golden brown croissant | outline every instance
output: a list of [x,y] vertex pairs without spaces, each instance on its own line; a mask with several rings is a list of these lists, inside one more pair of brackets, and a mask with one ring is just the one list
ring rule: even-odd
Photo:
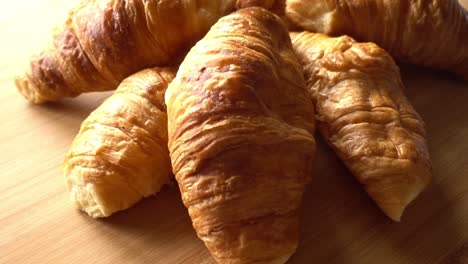
[[93,217],[106,217],[117,211],[127,209],[144,197],[149,196],[159,191],[161,187],[171,179],[171,167],[167,143],[167,118],[164,101],[164,94],[168,84],[173,78],[175,74],[173,70],[168,68],[154,68],[141,71],[129,77],[123,81],[114,94],[110,97],[85,120],[64,162],[64,171],[71,197],[79,209],[84,211]]
[[180,188],[184,204],[188,209],[195,229],[218,263],[284,263],[295,250],[298,238],[298,211],[305,185],[311,176],[311,169],[315,146],[314,136],[313,106],[305,91],[305,82],[298,62],[293,52],[286,27],[278,17],[262,8],[254,7],[244,9],[220,19],[203,39],[192,48],[180,67],[176,77],[169,87],[166,96],[168,116],[169,148],[174,172]]
[[468,12],[455,0],[347,0],[343,1],[335,0],[319,0],[315,1],[299,0],[286,0],[286,14],[289,20],[309,31],[323,33],[330,35],[341,35],[346,34],[359,40],[373,42],[385,49],[395,58],[400,61],[442,69],[454,72],[468,80]]
[[348,36],[333,38],[324,35],[304,32],[300,34],[291,33],[294,48],[304,69],[308,90],[315,104],[319,129],[321,133],[372,198],[385,213],[395,221],[399,221],[405,208],[429,183],[431,176],[431,164],[425,137],[425,128],[422,120],[403,93],[403,87],[398,68],[390,56],[382,49],[372,43],[358,43]]
[[[84,1],[70,12],[67,21],[54,31],[52,39],[47,49],[31,59],[30,64],[25,73],[17,77],[16,84],[20,92],[29,100],[35,103],[40,103],[59,100],[65,97],[73,97],[85,92],[110,90],[115,89],[123,79],[139,70],[152,66],[164,66],[171,65],[172,58],[199,40],[220,17],[231,12],[235,8],[236,2],[232,0],[201,1],[197,0],[133,0],[129,1],[117,0],[92,1]],[[244,1],[238,0],[238,6]]]

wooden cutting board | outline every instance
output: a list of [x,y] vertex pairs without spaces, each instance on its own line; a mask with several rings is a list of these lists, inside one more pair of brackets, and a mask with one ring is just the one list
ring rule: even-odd
[[[94,220],[76,210],[69,201],[60,167],[64,156],[79,128],[81,121],[111,93],[89,94],[75,99],[42,106],[31,105],[16,92],[13,83],[14,74],[20,71],[33,49],[48,38],[50,28],[72,3],[56,0],[35,0],[13,1],[0,0],[0,121],[0,263],[213,263],[212,259],[193,231],[186,211],[182,204],[176,187],[167,187],[157,196],[145,200],[133,208],[104,220]],[[457,80],[452,75],[410,66],[403,66],[402,71],[409,98],[426,121],[434,171],[433,184],[407,210],[401,224],[393,223],[380,212],[327,146],[320,142],[313,181],[307,189],[302,210],[301,243],[289,263],[393,263],[427,264],[432,263],[468,263],[468,83]],[[468,0],[463,3],[468,7]]]

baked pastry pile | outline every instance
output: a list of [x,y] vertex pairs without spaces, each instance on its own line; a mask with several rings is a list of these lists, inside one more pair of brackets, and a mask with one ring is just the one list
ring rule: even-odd
[[431,180],[431,166],[424,123],[405,95],[398,67],[392,59],[451,71],[468,79],[468,14],[456,0],[361,0],[353,1],[321,0],[216,0],[210,1],[174,0],[88,0],[70,11],[68,20],[55,30],[49,46],[30,60],[29,68],[15,80],[19,92],[33,103],[51,102],[93,91],[117,90],[85,120],[64,162],[64,171],[71,197],[77,207],[93,217],[105,217],[130,207],[141,199],[157,193],[174,175],[196,232],[218,263],[285,263],[298,246],[298,211],[306,184],[310,182],[315,151],[314,135],[316,124],[320,133],[383,212],[393,220],[399,221],[406,206],[422,192]]

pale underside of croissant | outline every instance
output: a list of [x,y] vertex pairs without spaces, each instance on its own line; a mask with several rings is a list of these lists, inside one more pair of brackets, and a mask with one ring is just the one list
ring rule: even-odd
[[196,232],[219,263],[284,263],[295,250],[298,240],[298,211],[305,185],[309,181],[315,146],[313,135],[314,128],[313,105],[307,96],[302,71],[292,49],[286,27],[277,16],[261,8],[246,8],[220,19],[203,39],[194,46],[181,65],[175,79],[170,85],[166,94],[168,118],[169,148],[174,171],[184,203],[188,209]]
[[201,1],[197,0],[132,0],[128,1],[118,0],[92,0],[82,2],[70,12],[67,20],[63,25],[55,29],[49,46],[39,54],[32,58],[26,72],[16,78],[17,89],[29,100],[35,103],[60,100],[65,97],[73,97],[85,92],[110,90],[115,89],[123,79],[139,70],[152,66],[162,66],[173,65],[172,59],[199,40],[219,18],[234,10],[236,2],[232,0]]
[[341,35],[345,34],[355,38],[359,41],[374,42],[386,50],[396,59],[400,61],[451,71],[456,73],[468,80],[468,12],[455,0],[347,0],[343,1],[335,0],[319,0],[315,1],[297,0],[286,0],[286,14],[289,20],[306,30],[331,35]]
[[144,197],[154,194],[172,178],[170,159],[167,147],[167,116],[164,101],[164,94],[169,82],[174,78],[174,70],[167,68],[154,68],[141,71],[129,77],[123,81],[114,94],[110,97],[85,120],[64,162],[64,171],[71,198],[79,209],[84,211],[92,217],[106,217],[117,211],[123,210],[130,207]]
[[382,49],[372,43],[358,43],[348,36],[332,38],[325,35],[305,32],[291,34],[294,48],[303,66],[307,83],[307,88],[315,104],[319,130],[367,192],[384,212],[395,221],[399,221],[406,206],[417,197],[430,181],[431,175],[431,164],[426,141],[424,123],[403,93],[403,87],[398,68],[390,56]]

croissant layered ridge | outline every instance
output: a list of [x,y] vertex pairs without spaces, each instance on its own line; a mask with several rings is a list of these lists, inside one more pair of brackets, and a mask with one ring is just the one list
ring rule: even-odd
[[294,0],[285,0],[285,16],[295,25],[312,32],[322,33],[334,36],[348,35],[359,41],[374,42],[388,52],[398,61],[441,69],[453,72],[468,80],[468,13],[457,0],[415,0],[411,1],[403,0],[320,0],[316,1]]
[[175,65],[174,59],[200,39],[219,18],[233,11],[237,5],[235,0],[200,1],[196,0],[133,0],[127,1],[119,0],[83,1],[70,11],[67,20],[61,25],[55,28],[48,46],[38,54],[33,56],[23,73],[17,76],[16,85],[21,94],[34,103],[41,103],[59,100],[66,97],[73,97],[86,92],[112,90],[116,88],[123,79],[138,71],[149,67]]
[[197,234],[219,263],[284,263],[296,249],[298,241],[298,212],[305,186],[311,177],[315,145],[313,134],[315,128],[313,105],[305,90],[305,83],[300,66],[294,54],[286,27],[278,17],[262,8],[254,7],[243,9],[220,19],[211,29],[206,36],[193,47],[181,65],[176,77],[169,87],[167,94],[169,147],[173,168],[181,193],[183,201],[188,210]]
[[319,131],[382,211],[395,221],[400,221],[404,208],[419,195],[431,180],[431,163],[428,149],[424,122],[405,96],[399,70],[390,56],[383,49],[372,43],[360,43],[347,36],[334,38],[315,33],[304,32],[291,34],[294,49],[303,65],[308,91],[315,104]]
[[66,157],[63,167],[71,199],[79,209],[94,217],[106,217],[118,211],[126,209],[145,197],[155,194],[172,178],[170,158],[167,146],[167,117],[164,96],[168,83],[175,77],[175,70],[168,68],[152,68],[138,72],[124,80],[113,95],[94,111],[90,115],[83,123]]

